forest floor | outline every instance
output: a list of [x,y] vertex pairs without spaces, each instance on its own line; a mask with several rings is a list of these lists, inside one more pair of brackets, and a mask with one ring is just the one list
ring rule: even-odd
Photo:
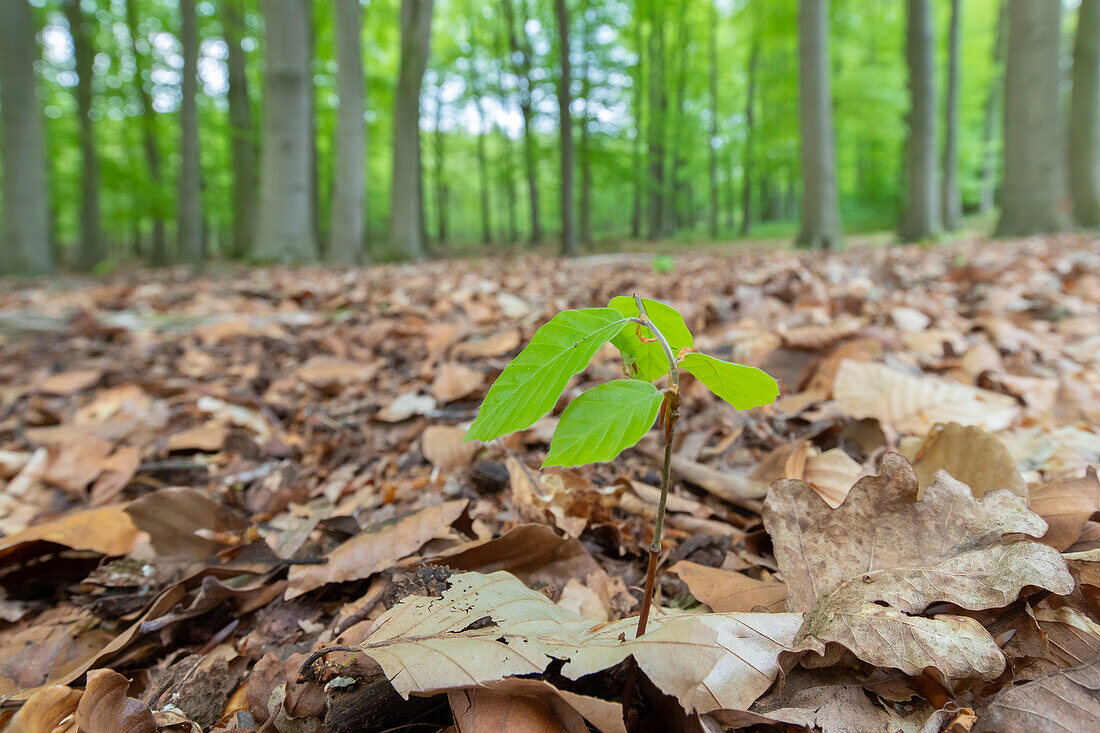
[[[1100,240],[1077,234],[1007,242],[968,240],[935,247],[862,247],[831,254],[754,249],[676,256],[673,272],[658,272],[651,255],[604,255],[561,262],[538,257],[383,266],[357,270],[268,268],[211,276],[129,271],[103,279],[0,285],[0,720],[12,731],[380,731],[384,730],[623,731],[623,687],[633,679],[631,723],[648,730],[792,729],[922,731],[1089,730],[1100,724],[1100,485]],[[488,446],[460,441],[488,387],[538,327],[562,308],[603,306],[611,297],[636,293],[680,308],[702,351],[766,369],[783,387],[777,404],[739,414],[686,375],[655,616],[644,640],[632,638],[660,478],[655,434],[608,464],[539,470],[558,412]],[[559,402],[622,372],[615,350],[603,348]],[[311,652],[336,644],[367,649],[331,653],[303,668]]]

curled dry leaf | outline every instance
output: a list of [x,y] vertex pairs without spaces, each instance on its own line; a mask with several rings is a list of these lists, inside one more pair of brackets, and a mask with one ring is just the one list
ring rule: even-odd
[[364,363],[326,356],[314,356],[296,370],[298,378],[310,385],[323,391],[334,390],[343,386],[355,383],[363,384],[371,380],[381,367],[381,362]]
[[77,393],[94,385],[102,377],[102,371],[95,369],[83,369],[57,373],[50,376],[43,382],[40,391],[46,394],[63,396]]
[[1028,497],[1027,485],[1017,469],[1015,462],[1005,445],[993,435],[976,426],[964,426],[957,423],[935,425],[918,449],[912,464],[918,479],[918,500],[933,481],[937,471],[944,470],[954,478],[968,486],[976,498],[990,491],[1004,488],[1023,497]]
[[514,676],[541,673],[553,659],[567,660],[560,672],[570,680],[604,670],[633,655],[641,670],[664,692],[675,697],[686,710],[704,712],[721,708],[745,709],[770,686],[778,670],[778,655],[792,639],[802,616],[788,613],[668,615],[650,619],[650,632],[635,640],[636,618],[597,625],[552,603],[546,596],[530,589],[509,573],[499,572],[490,574],[464,573],[452,576],[442,598],[408,597],[381,616],[360,648],[380,664],[398,692],[406,697],[413,692],[436,692],[476,686]]
[[196,451],[215,452],[222,449],[229,432],[225,426],[211,425],[188,429],[168,436],[166,440],[166,447],[168,451]]
[[1095,469],[1090,468],[1084,477],[1058,479],[1031,490],[1031,510],[1043,517],[1050,527],[1041,541],[1059,550],[1065,550],[1076,542],[1090,517],[1100,509],[1100,486]]
[[801,478],[818,492],[833,509],[843,503],[852,485],[862,475],[862,466],[840,448],[834,448],[819,454],[809,455],[805,460]]
[[468,500],[458,500],[427,507],[416,512],[357,534],[326,555],[327,563],[320,565],[296,565],[290,568],[285,598],[289,600],[326,584],[362,579],[393,566],[395,562],[415,552],[458,518],[468,504]]
[[473,441],[463,442],[464,430],[458,427],[441,425],[433,425],[426,428],[421,436],[421,449],[424,456],[432,465],[444,470],[454,470],[467,466],[483,445],[480,441]]
[[157,733],[158,727],[152,712],[146,704],[126,695],[130,682],[118,672],[106,669],[88,671],[86,689],[76,709],[76,719],[81,733],[117,733],[122,730],[131,733]]
[[[509,733],[516,731],[546,731],[561,730],[585,733],[589,730],[586,721],[602,733],[625,733],[621,704],[558,689],[543,680],[533,679],[508,678],[497,682],[488,682],[475,689],[454,690],[448,694],[459,732],[471,731],[475,733],[498,731]],[[529,721],[530,727],[523,727]]]
[[687,584],[693,596],[716,612],[747,612],[762,607],[769,611],[778,611],[784,608],[787,595],[786,587],[782,582],[757,580],[739,572],[720,569],[681,560],[668,570]]
[[938,422],[956,422],[962,425],[975,425],[994,431],[1009,427],[1020,411],[1015,399],[1009,396],[928,376],[918,377],[900,372],[878,363],[868,363],[845,360],[838,369],[833,386],[834,399],[840,411],[854,418],[873,417],[903,433],[923,434]]
[[996,678],[1006,662],[994,639],[975,619],[943,613],[931,619],[919,615],[933,603],[947,602],[972,610],[1004,607],[1016,599],[1025,586],[1037,586],[1059,594],[1070,594],[1075,586],[1062,557],[1047,545],[1025,541],[1002,544],[1002,536],[1012,532],[1038,538],[1047,530],[1042,518],[1028,510],[1025,498],[1000,490],[976,500],[967,487],[941,471],[919,502],[917,478],[909,463],[897,453],[884,455],[880,474],[859,480],[841,506],[833,510],[802,481],[781,480],[771,488],[762,517],[773,544],[781,574],[788,588],[787,610],[809,614],[796,639],[795,648],[825,654],[827,643],[840,643],[866,662],[916,675],[933,666],[950,678]]
[[54,733],[58,731],[67,731],[68,727],[61,727],[63,721],[75,712],[82,695],[81,691],[64,686],[50,685],[40,688],[28,698],[11,720],[5,730],[8,733]]
[[168,488],[144,496],[128,505],[125,509],[137,527],[150,535],[152,544],[160,559],[174,562],[206,560],[226,546],[212,538],[240,534],[249,526],[243,518],[198,490],[186,488]]
[[484,373],[461,364],[451,363],[446,363],[439,366],[431,388],[432,395],[439,403],[447,403],[461,399],[468,396],[480,388],[484,382],[485,377]]
[[1004,731],[1062,731],[1070,733],[1100,729],[1100,657],[1085,665],[1050,673],[1025,684],[1003,688],[984,709],[979,711],[975,733],[1000,733]]
[[52,542],[77,550],[88,550],[110,556],[125,555],[132,550],[138,538],[139,531],[121,505],[112,506],[80,511],[52,521],[34,525],[19,533],[0,540],[0,554],[23,543],[38,541]]

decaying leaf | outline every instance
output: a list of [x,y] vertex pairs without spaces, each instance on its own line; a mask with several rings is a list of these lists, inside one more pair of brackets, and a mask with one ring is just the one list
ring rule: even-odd
[[1049,528],[1041,541],[1059,550],[1066,550],[1077,540],[1090,517],[1100,509],[1100,482],[1094,469],[1089,469],[1085,476],[1073,478],[1060,478],[1030,490],[1031,509],[1048,523]]
[[433,425],[425,429],[421,436],[421,449],[424,456],[432,465],[444,470],[452,470],[467,466],[483,445],[478,441],[471,441],[463,442],[464,430],[455,426]]
[[787,595],[786,587],[782,582],[757,580],[739,572],[710,567],[686,561],[680,561],[670,568],[669,572],[678,576],[687,584],[693,596],[716,612],[744,612],[756,610],[759,606],[770,611],[783,610]]
[[446,403],[455,401],[468,396],[483,385],[485,377],[484,373],[461,364],[453,363],[447,363],[439,366],[434,380],[431,387],[432,394],[439,403]]
[[19,533],[0,540],[0,554],[21,544],[37,541],[53,542],[77,550],[89,550],[111,556],[125,555],[132,550],[140,533],[123,507],[116,505],[76,512],[53,521],[36,524]]
[[1100,657],[1079,667],[1057,671],[1021,685],[1004,687],[985,708],[979,711],[978,722],[974,729],[975,733],[1000,733],[1004,731],[1043,731],[1075,733],[1100,729]]
[[635,640],[636,618],[592,626],[592,621],[560,608],[542,594],[528,588],[508,572],[487,574],[465,573],[452,576],[442,599],[410,596],[379,618],[360,648],[380,664],[399,693],[432,692],[475,686],[513,676],[542,672],[553,658],[567,660],[560,672],[571,680],[608,668],[633,655],[642,671],[664,692],[675,697],[686,710],[704,712],[721,708],[745,709],[770,686],[778,669],[777,657],[793,637],[802,615],[789,613],[666,615],[651,619],[647,635]]
[[88,680],[86,689],[77,706],[76,719],[81,733],[117,733],[122,730],[131,733],[157,733],[158,728],[152,712],[147,705],[126,695],[130,682],[120,674],[111,670],[101,669],[90,671],[87,676]]
[[1024,497],[1028,495],[1027,486],[1007,448],[995,436],[976,426],[964,426],[957,423],[934,426],[917,451],[913,464],[918,480],[918,498],[922,497],[924,491],[934,480],[937,471],[944,470],[957,480],[967,485],[975,496],[979,497],[992,490],[1005,489]]
[[62,722],[76,711],[83,692],[68,687],[56,685],[48,685],[39,689],[27,699],[5,728],[6,733],[52,733],[69,730],[68,726],[62,727]]
[[558,689],[544,681],[536,679],[507,678],[496,682],[487,682],[476,688],[455,690],[447,693],[458,731],[478,733],[498,731],[505,733],[528,731],[564,731],[586,733],[589,729],[586,721],[602,733],[625,733],[620,704]]
[[936,423],[954,422],[964,425],[975,425],[994,431],[1008,427],[1020,411],[1016,400],[1009,396],[932,377],[912,376],[878,363],[845,360],[840,364],[833,386],[834,399],[841,412],[854,418],[873,417],[903,433],[924,434]]
[[794,647],[824,654],[828,643],[839,643],[867,662],[917,675],[926,667],[936,667],[949,678],[996,677],[1004,669],[1004,658],[992,637],[977,621],[945,613],[929,618],[919,615],[935,602],[948,602],[970,610],[1002,607],[1015,600],[1025,586],[1038,586],[1060,594],[1069,594],[1075,587],[1061,556],[1046,545],[1024,541],[1004,543],[1002,537],[1011,532],[1038,538],[1046,531],[1045,521],[1027,509],[1026,500],[1008,491],[996,491],[976,500],[967,487],[941,471],[919,502],[917,477],[905,458],[891,452],[883,457],[880,474],[859,480],[841,506],[833,510],[803,481],[781,480],[771,488],[763,513],[765,526],[771,537],[782,577],[788,588],[787,610],[808,613]]

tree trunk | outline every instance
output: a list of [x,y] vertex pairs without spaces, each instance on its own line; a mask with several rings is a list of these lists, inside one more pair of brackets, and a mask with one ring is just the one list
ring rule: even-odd
[[262,0],[266,26],[267,67],[265,72],[264,127],[260,182],[260,209],[254,255],[258,260],[291,262],[311,260],[317,255],[317,244],[315,235],[311,175],[311,96],[312,80],[309,51],[309,29],[311,22],[308,0]]
[[474,106],[478,115],[476,139],[476,155],[478,166],[479,198],[482,239],[485,244],[490,244],[492,240],[491,222],[490,187],[490,180],[486,147],[486,137],[493,127],[484,107],[484,97],[477,77],[477,73],[471,60],[470,67],[471,71],[469,81],[474,97]]
[[[665,226],[662,236],[670,235],[680,229],[684,218],[680,206],[683,190],[691,183],[681,184],[681,175],[684,164],[683,145],[685,107],[687,79],[687,53],[678,53],[673,79],[675,94],[673,108],[674,112],[671,128],[670,155],[671,169],[664,197],[668,211],[664,219]],[[682,1],[676,9],[678,17],[675,47],[679,49],[688,49],[687,3]]]
[[963,0],[952,0],[949,33],[949,59],[946,89],[944,148],[943,159],[942,210],[944,230],[953,230],[959,227],[962,213],[962,203],[957,178],[958,160],[957,145],[958,135],[959,99],[960,29]]
[[150,72],[146,62],[145,54],[141,53],[137,41],[139,36],[138,19],[134,0],[126,0],[126,19],[135,66],[134,83],[142,108],[142,143],[150,178],[151,190],[146,193],[153,226],[150,263],[156,268],[167,264],[167,249],[162,198],[163,175],[158,138],[156,111],[153,107],[151,96],[145,85],[146,78]]
[[665,233],[665,202],[664,198],[665,180],[665,121],[668,102],[664,71],[665,54],[663,5],[661,0],[652,0],[650,31],[648,43],[649,95],[648,155],[650,175],[650,193],[648,237],[655,240]]
[[579,157],[580,177],[579,234],[580,242],[588,252],[593,249],[592,226],[592,190],[593,184],[590,148],[591,144],[589,125],[589,115],[591,90],[590,67],[590,46],[592,39],[587,12],[582,14],[582,48],[581,91],[584,101],[583,114],[580,121]]
[[833,250],[841,240],[838,207],[828,37],[829,33],[828,0],[801,0],[799,14],[799,77],[802,178],[803,186],[801,230],[797,240],[798,246]]
[[433,123],[434,155],[433,177],[435,188],[436,220],[437,229],[436,234],[436,241],[441,249],[445,246],[449,238],[449,188],[445,168],[445,148],[446,140],[442,125],[442,113],[443,107],[441,77],[437,77],[435,104],[435,113]]
[[643,52],[642,16],[640,12],[641,0],[637,0],[635,7],[635,14],[632,19],[635,32],[635,38],[638,55],[633,86],[632,105],[635,127],[635,132],[632,145],[633,198],[631,220],[631,237],[636,240],[641,237],[643,186],[645,171],[642,162],[641,146],[643,129],[642,115],[644,110],[643,85],[645,77],[645,58]]
[[[502,5],[508,30],[515,74],[523,85],[520,95],[520,105],[523,124],[524,158],[530,203],[531,229],[531,243],[538,242],[543,237],[539,207],[540,199],[537,178],[537,152],[532,125],[534,113],[533,106],[533,81],[531,77],[531,53],[527,42],[521,43],[515,28],[513,8],[511,0],[502,0]],[[523,32],[526,39],[526,31],[524,27]]]
[[572,119],[570,108],[571,94],[571,69],[569,39],[569,16],[565,0],[555,0],[555,12],[558,22],[560,57],[560,77],[558,83],[559,122],[561,145],[561,255],[566,256],[576,256],[578,252],[573,217],[574,194],[573,179],[574,157]]
[[413,259],[422,257],[425,253],[420,129],[419,125],[421,88],[429,54],[433,0],[402,0],[400,14],[400,62],[394,108],[394,140],[393,173],[390,230],[390,244],[395,251]]
[[998,157],[995,144],[995,137],[998,125],[1004,82],[1003,78],[1007,41],[1006,25],[1007,11],[1007,0],[1001,0],[995,27],[994,54],[994,72],[985,106],[982,137],[983,149],[982,179],[979,208],[982,213],[988,213],[994,207],[997,184],[997,167]]
[[233,229],[231,255],[239,259],[246,256],[252,251],[256,222],[256,167],[257,149],[247,77],[247,61],[241,42],[245,31],[244,14],[241,0],[228,0],[223,6],[223,22],[228,50],[227,64],[229,117],[233,174]]
[[710,237],[717,239],[719,231],[719,208],[718,152],[717,148],[718,136],[718,75],[717,52],[718,15],[715,3],[711,0],[709,7],[710,18],[709,47],[708,51],[710,72],[709,77],[710,104],[711,102],[708,146],[709,189],[710,195],[709,225]]
[[92,118],[93,87],[92,82],[94,50],[92,46],[92,21],[85,19],[79,0],[64,0],[64,7],[74,46],[75,65],[78,78],[75,93],[77,103],[82,157],[82,169],[81,173],[82,195],[80,219],[79,246],[76,263],[80,269],[89,270],[99,263],[105,255],[100,224],[100,204],[99,193],[100,171],[95,141],[95,131]]
[[[515,185],[512,173],[515,169],[513,143],[502,123],[500,127],[503,158],[503,174],[506,204],[508,211],[508,240],[511,245],[518,241],[518,205]],[[505,93],[503,78],[503,64],[496,64],[496,84],[499,95],[501,108],[506,110],[510,108],[508,97]],[[497,52],[500,58],[507,57],[509,44],[509,32],[503,24],[498,35]],[[503,16],[504,23],[509,23],[508,16]]]
[[1074,218],[1082,226],[1092,228],[1100,227],[1100,0],[1083,0],[1080,7],[1074,54],[1069,150],[1070,182]]
[[909,131],[907,142],[907,168],[908,172],[907,203],[900,230],[901,237],[907,241],[917,241],[938,236],[942,222],[939,205],[941,194],[937,178],[938,157],[936,153],[936,107],[933,20],[930,0],[908,0],[907,51],[910,96]]
[[338,70],[336,83],[339,100],[337,123],[336,166],[332,200],[329,257],[334,262],[350,265],[362,263],[363,258],[365,203],[366,130],[364,118],[365,104],[365,86],[361,49],[362,9],[359,0],[334,0]]
[[746,135],[742,165],[742,215],[740,232],[742,236],[749,236],[752,224],[752,191],[754,160],[755,122],[754,112],[756,83],[760,49],[760,43],[758,34],[754,28],[752,35],[753,39],[751,45],[748,67],[748,79],[745,111],[746,129]]
[[199,122],[197,102],[198,86],[198,64],[199,44],[195,0],[180,0],[181,33],[180,37],[183,53],[180,114],[180,148],[181,164],[178,183],[177,249],[182,259],[190,264],[198,264],[202,261],[203,249],[203,226],[201,192],[201,164],[198,126]]
[[39,57],[33,8],[24,0],[0,0],[0,14],[4,19],[0,24],[0,168],[3,210],[0,214],[0,274],[43,274],[52,271],[53,265],[49,242],[49,201],[43,133],[44,124],[36,94],[35,62]]
[[1064,152],[1060,147],[1059,84],[1059,45],[1061,30],[1062,3],[1027,0],[1010,0],[1007,59],[1005,76],[1004,175],[1001,218],[996,229],[996,236],[1022,236],[1059,230],[1065,223],[1058,209],[1058,196],[1064,185],[1062,180]]

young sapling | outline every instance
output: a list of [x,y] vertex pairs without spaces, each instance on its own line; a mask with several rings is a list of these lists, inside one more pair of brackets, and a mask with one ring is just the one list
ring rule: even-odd
[[[528,345],[504,369],[487,394],[464,439],[487,441],[528,427],[552,409],[571,378],[584,369],[601,346],[610,341],[621,353],[626,377],[593,387],[575,398],[563,411],[543,465],[571,466],[611,460],[640,440],[656,422],[664,431],[664,457],[659,503],[655,518],[637,635],[644,635],[651,606],[670,480],[672,447],[680,403],[679,369],[686,371],[739,411],[772,403],[779,396],[777,381],[760,369],[717,359],[695,350],[693,337],[680,313],[665,303],[636,296],[613,297],[607,307],[562,311],[537,330]],[[667,385],[659,389],[652,382],[667,376]]]

